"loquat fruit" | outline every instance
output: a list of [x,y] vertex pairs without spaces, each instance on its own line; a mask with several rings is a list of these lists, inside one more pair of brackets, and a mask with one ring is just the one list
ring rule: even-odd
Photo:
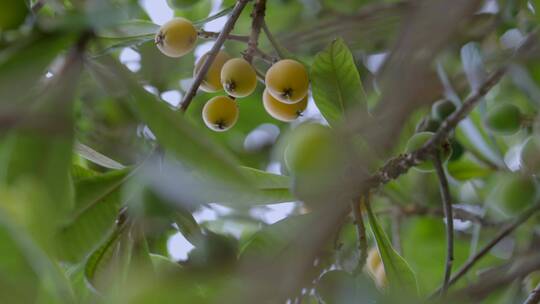
[[282,102],[287,103],[294,103],[299,102],[308,94],[309,83],[308,74],[303,64],[291,59],[285,59],[279,61],[271,66],[267,72],[265,78],[266,85],[271,95]]
[[239,98],[248,96],[255,90],[257,83],[256,73],[251,64],[242,58],[234,58],[227,61],[223,66],[221,70],[221,82],[224,89],[230,96]]
[[268,114],[274,118],[281,121],[288,122],[292,121],[299,117],[304,110],[306,109],[308,101],[308,97],[307,96],[298,103],[290,104],[284,103],[274,98],[268,91],[266,88],[263,93],[263,105]]
[[191,22],[187,19],[178,17],[169,21],[162,26],[156,35],[155,42],[160,51],[167,56],[172,57],[180,57],[192,51],[196,44],[198,36],[197,31]]
[[202,113],[203,119],[206,125],[211,129],[218,132],[222,132],[227,130],[234,126],[237,121],[239,116],[239,112],[238,107],[235,100],[227,96],[216,96],[211,99],[204,105]]

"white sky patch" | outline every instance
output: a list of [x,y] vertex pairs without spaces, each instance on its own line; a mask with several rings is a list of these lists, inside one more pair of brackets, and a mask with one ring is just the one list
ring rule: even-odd
[[381,52],[383,53],[378,53],[367,56],[364,61],[364,64],[369,71],[374,74],[378,74],[377,73],[382,66],[388,54],[388,52]]
[[183,261],[187,260],[190,251],[195,248],[181,233],[176,233],[170,237],[167,241],[167,249],[170,256],[174,261]]
[[253,130],[245,137],[244,142],[244,149],[248,151],[257,151],[266,146],[273,144],[276,140],[279,135],[280,131],[276,125],[268,123],[265,123],[260,125]]
[[267,224],[273,224],[287,217],[291,214],[294,209],[296,204],[293,202],[287,202],[285,203],[273,204],[259,207],[255,207],[250,210],[250,215],[257,219],[259,219]]
[[50,78],[54,76],[54,74],[49,71],[48,71],[45,76],[46,78]]
[[166,0],[140,0],[139,3],[145,10],[148,14],[152,21],[156,24],[161,25],[172,19],[174,17],[174,13],[172,9],[168,5]]
[[494,14],[498,13],[499,9],[499,7],[497,1],[493,0],[486,0],[484,4],[480,10],[476,13],[483,13]]
[[278,161],[274,161],[270,163],[269,163],[266,169],[267,172],[277,174],[281,174],[281,163]]
[[158,95],[159,92],[158,92],[157,88],[154,87],[149,85],[144,85],[143,88],[148,92],[154,95]]
[[203,206],[192,214],[197,223],[199,223],[216,220],[218,216],[218,213],[213,209]]
[[[228,16],[225,16],[218,18],[209,22],[204,25],[204,29],[208,31],[213,31],[220,32],[223,27],[225,23],[228,18]],[[221,0],[214,0],[213,3],[212,9],[209,15],[210,16],[214,15],[219,12],[221,8],[222,2]]]
[[181,99],[182,96],[180,92],[176,90],[169,90],[171,91],[166,91],[161,94],[161,98],[166,102],[175,108],[179,106]]
[[130,48],[125,48],[121,51],[119,59],[121,63],[125,65],[130,71],[135,72],[139,71],[141,67],[140,61],[141,57],[139,53]]
[[521,145],[517,145],[512,147],[507,151],[507,152],[504,157],[504,161],[509,170],[513,171],[518,171],[520,168],[520,161]]

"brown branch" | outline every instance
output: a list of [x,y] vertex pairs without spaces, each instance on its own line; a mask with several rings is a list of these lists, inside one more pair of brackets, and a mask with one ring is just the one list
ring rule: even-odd
[[354,271],[355,275],[361,272],[366,262],[367,258],[367,249],[368,251],[367,239],[362,209],[363,202],[367,199],[364,195],[360,200],[351,202],[351,206],[354,222],[357,232],[358,249],[360,253],[358,263]]
[[244,54],[244,59],[250,63],[253,61],[253,57],[258,47],[258,42],[261,29],[262,25],[264,21],[266,6],[266,0],[257,0],[254,5],[254,7],[251,15],[252,19],[251,29],[251,33],[249,37],[248,46]]
[[[201,38],[206,39],[217,39],[221,33],[219,32],[205,31],[204,29],[200,29],[198,32],[198,36]],[[249,37],[244,35],[239,35],[229,34],[226,39],[236,41],[248,43]]]
[[528,296],[524,303],[525,304],[536,304],[540,303],[540,282],[531,292]]
[[439,181],[444,213],[446,220],[446,229],[447,249],[445,269],[443,284],[441,290],[441,297],[445,297],[450,279],[452,267],[454,259],[454,232],[453,223],[452,200],[447,179],[444,170],[439,152],[437,151],[433,158],[434,165]]
[[208,58],[204,63],[200,70],[195,77],[193,82],[190,88],[187,92],[180,106],[180,110],[184,112],[188,109],[189,106],[196,94],[198,89],[210,67],[227,38],[232,30],[242,11],[246,5],[250,0],[238,0],[235,6],[232,11],[231,15],[225,24],[223,30],[219,34],[212,48],[208,53]]
[[500,68],[491,74],[477,92],[466,99],[460,108],[443,121],[439,129],[435,134],[424,146],[410,154],[403,154],[391,159],[375,174],[369,178],[367,183],[369,188],[374,188],[387,183],[405,173],[412,167],[415,166],[428,159],[436,148],[444,141],[461,120],[465,118],[472,110],[477,103],[483,98],[492,87],[496,85],[505,73],[505,68]]
[[[457,272],[450,280],[448,283],[448,287],[452,285],[462,277],[481,259],[496,245],[503,239],[509,235],[517,228],[528,220],[533,215],[540,210],[540,202],[534,205],[521,213],[516,220],[503,229],[489,242],[477,253],[468,260]],[[430,297],[433,297],[440,292],[442,288],[438,288]]]

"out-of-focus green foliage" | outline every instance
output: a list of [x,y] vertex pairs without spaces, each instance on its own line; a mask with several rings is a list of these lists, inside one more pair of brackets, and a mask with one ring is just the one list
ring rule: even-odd
[[[442,286],[447,248],[440,191],[436,173],[411,170],[399,176],[402,165],[386,158],[419,149],[425,140],[406,149],[408,139],[437,130],[472,95],[480,91],[491,72],[504,65],[506,75],[486,93],[443,142],[446,151],[454,150],[444,163],[454,210],[454,274],[505,226],[538,204],[540,73],[539,38],[529,40],[530,46],[516,53],[527,37],[539,32],[540,0],[469,0],[479,5],[449,26],[457,29],[434,49],[417,49],[414,57],[401,58],[400,47],[439,36],[430,30],[436,16],[419,15],[419,10],[448,4],[448,15],[468,1],[425,0],[425,6],[409,0],[266,0],[265,29],[261,31],[252,66],[263,76],[279,55],[302,62],[310,73],[309,108],[290,125],[271,119],[262,106],[263,83],[258,83],[254,94],[236,100],[241,118],[228,132],[216,133],[205,127],[201,117],[202,106],[212,97],[225,94],[198,91],[185,113],[178,108],[192,85],[195,61],[206,53],[235,8],[236,0],[0,0],[0,303],[418,303]],[[521,303],[537,284],[539,263],[526,264],[539,246],[539,217],[534,215],[492,249],[449,289],[444,303]],[[386,112],[379,101],[387,88],[389,55],[396,62],[426,65],[430,75],[415,87],[393,86],[397,96],[417,95],[419,107],[405,112],[406,105]],[[155,46],[155,35],[162,24],[174,17],[188,18],[200,33],[195,51],[177,59],[164,56]],[[360,221],[351,215],[351,202],[362,198],[370,197],[370,208],[361,208],[367,248],[378,247],[388,287],[363,268]],[[223,49],[233,57],[242,57],[252,30],[252,11],[255,0],[247,3]],[[384,164],[395,165],[384,177],[391,181],[373,184],[370,178]],[[304,126],[327,130],[326,139],[311,141]],[[381,156],[368,145],[389,142]],[[398,126],[390,138],[381,138],[383,128]],[[410,32],[413,24],[428,30],[418,37]],[[408,84],[410,74],[391,76]],[[397,113],[394,119],[379,116],[383,113]]]

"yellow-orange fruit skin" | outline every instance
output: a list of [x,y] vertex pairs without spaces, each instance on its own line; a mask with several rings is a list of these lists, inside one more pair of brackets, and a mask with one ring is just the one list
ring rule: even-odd
[[282,102],[287,103],[295,103],[300,101],[307,95],[309,87],[309,81],[308,74],[304,65],[294,60],[289,59],[285,59],[279,61],[271,66],[267,72],[265,78],[265,83],[271,95]]
[[155,40],[156,45],[161,52],[167,56],[175,58],[180,57],[192,51],[195,46],[198,37],[197,30],[190,21],[184,18],[175,18],[164,24],[156,35]]
[[281,121],[286,122],[290,122],[298,118],[303,112],[306,108],[308,103],[308,98],[307,96],[299,102],[291,104],[284,103],[274,98],[268,91],[266,88],[263,94],[263,105],[268,114],[274,118]]
[[256,73],[251,64],[242,58],[234,58],[227,61],[221,69],[221,82],[224,89],[229,95],[238,98],[246,97],[252,93],[256,89],[257,81]]
[[214,131],[221,132],[228,130],[234,126],[237,121],[239,116],[239,112],[238,107],[235,100],[227,96],[216,96],[211,99],[204,105],[202,113],[203,119],[207,127]]

